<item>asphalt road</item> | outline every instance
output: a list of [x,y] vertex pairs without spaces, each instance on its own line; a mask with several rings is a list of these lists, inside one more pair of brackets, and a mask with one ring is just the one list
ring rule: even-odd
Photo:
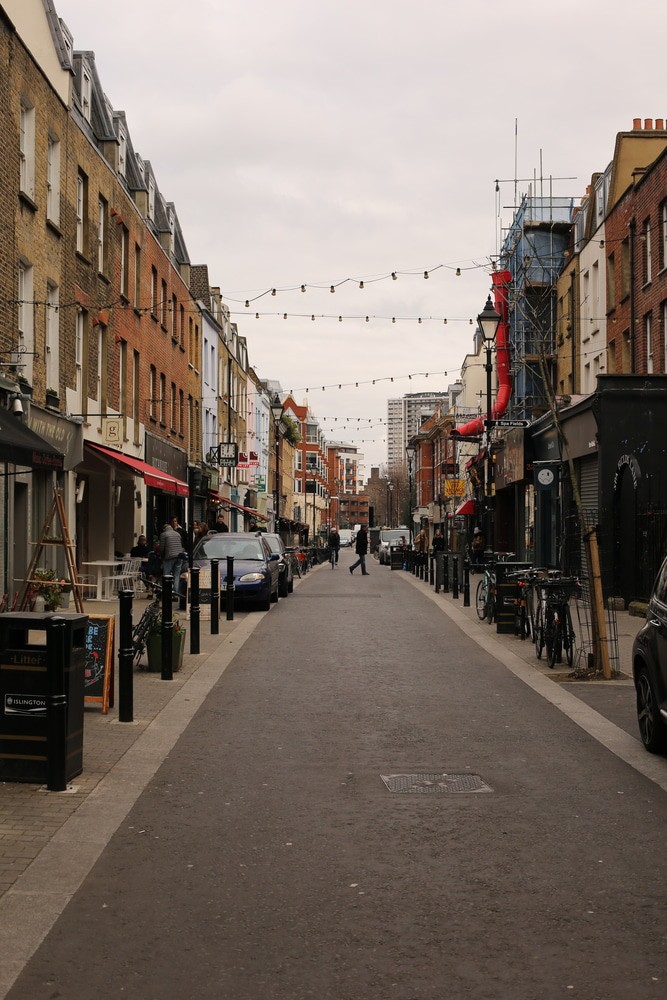
[[[664,894],[667,793],[630,767],[475,643],[402,575],[371,564],[368,579],[346,572],[353,557],[344,552],[337,572],[323,567],[265,616],[231,664],[11,990],[11,1000],[103,998],[238,1000],[506,1000],[548,1000],[569,996],[589,1000],[656,1000],[666,995],[667,914]],[[382,776],[409,775],[420,791],[390,792]],[[480,784],[480,791],[439,790]]]

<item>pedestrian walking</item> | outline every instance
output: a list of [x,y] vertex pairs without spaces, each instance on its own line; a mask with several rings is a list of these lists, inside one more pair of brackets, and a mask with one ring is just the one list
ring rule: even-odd
[[432,544],[433,552],[435,553],[444,551],[445,547],[445,540],[440,530],[441,529],[436,529],[433,539]]
[[421,554],[428,552],[428,537],[424,529],[421,529],[416,536],[414,544],[415,551]]
[[371,575],[367,572],[365,560],[368,549],[368,535],[364,526],[362,525],[357,532],[355,542],[355,551],[359,558],[348,568],[352,575],[356,566],[361,566],[362,575]]

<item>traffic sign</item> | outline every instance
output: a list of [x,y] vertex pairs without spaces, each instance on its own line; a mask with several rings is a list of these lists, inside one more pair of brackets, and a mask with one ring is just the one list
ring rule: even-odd
[[494,420],[485,420],[484,425],[488,427],[505,427],[507,428],[520,427],[524,428],[529,426],[529,421],[524,419],[496,419]]

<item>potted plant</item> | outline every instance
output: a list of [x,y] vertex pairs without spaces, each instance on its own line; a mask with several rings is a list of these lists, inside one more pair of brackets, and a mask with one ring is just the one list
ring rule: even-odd
[[[148,672],[162,672],[162,619],[160,613],[154,621],[147,639]],[[172,639],[172,667],[174,671],[181,669],[183,661],[186,631],[179,618],[175,618],[173,622]]]
[[46,388],[46,406],[54,408],[58,408],[59,404],[59,397],[58,390],[51,388]]
[[71,584],[67,581],[58,577],[53,569],[45,569],[41,568],[35,570],[31,585],[36,595],[43,599],[45,611],[54,611],[63,606],[68,606],[71,589]]

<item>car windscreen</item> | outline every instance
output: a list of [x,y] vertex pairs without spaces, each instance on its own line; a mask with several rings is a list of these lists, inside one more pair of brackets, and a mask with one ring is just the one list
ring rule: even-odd
[[406,531],[400,530],[382,530],[381,533],[381,541],[386,542],[396,541],[400,541],[402,537],[407,537]]
[[194,559],[224,559],[230,556],[238,559],[251,560],[265,560],[264,550],[258,540],[231,537],[227,534],[220,533],[203,539],[192,555]]
[[281,554],[283,550],[282,543],[279,537],[273,537],[264,533],[263,537],[265,541],[269,547],[272,553],[277,553]]

